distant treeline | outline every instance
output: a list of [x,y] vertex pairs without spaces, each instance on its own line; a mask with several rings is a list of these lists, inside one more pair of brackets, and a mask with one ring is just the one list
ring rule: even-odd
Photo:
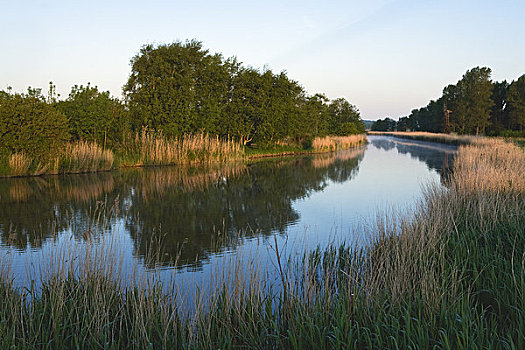
[[484,134],[492,136],[514,136],[525,135],[525,74],[509,84],[507,81],[495,82],[490,80],[491,69],[484,67],[475,67],[464,74],[462,78],[454,85],[449,85],[443,89],[443,94],[439,99],[430,101],[426,107],[412,110],[409,116],[401,117],[397,122],[389,117],[375,122],[371,129],[375,131],[403,131],[454,132],[460,134]]
[[117,99],[89,84],[73,87],[68,97],[61,100],[56,96],[55,87],[51,82],[48,95],[44,96],[41,90],[29,88],[27,93],[17,93],[9,89],[0,92],[0,154],[10,154],[22,152],[41,155],[52,154],[66,142],[78,140],[91,141],[116,150],[129,135],[135,135],[145,129],[162,133],[164,137],[179,138],[189,134],[205,133],[244,142],[264,144],[285,140],[307,145],[315,136],[359,134],[364,132],[364,124],[356,107],[341,97],[330,102],[323,94],[308,95],[302,87],[283,72],[276,74],[269,70],[259,70],[243,66],[234,58],[225,59],[219,54],[210,54],[198,40],[159,45],[145,45],[131,61],[131,74],[123,89],[124,99]]

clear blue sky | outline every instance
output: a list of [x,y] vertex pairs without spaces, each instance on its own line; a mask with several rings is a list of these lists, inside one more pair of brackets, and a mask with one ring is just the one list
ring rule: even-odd
[[446,0],[442,1],[421,0],[317,1],[227,1],[73,1],[0,1],[0,90],[12,85],[14,91],[25,91],[28,86],[47,88],[49,81],[53,81],[62,97],[67,96],[72,85],[90,83],[119,97],[130,70],[129,61],[145,43],[164,43],[195,38],[201,41],[211,52],[220,52],[226,57],[235,56],[246,65],[261,68],[265,65],[275,71],[286,70],[290,77],[300,82],[309,93],[323,92],[330,98],[345,97],[359,108],[364,119],[402,116],[440,96],[444,85],[458,81],[466,70],[479,65],[492,67],[494,80],[514,80],[525,73],[525,1]]

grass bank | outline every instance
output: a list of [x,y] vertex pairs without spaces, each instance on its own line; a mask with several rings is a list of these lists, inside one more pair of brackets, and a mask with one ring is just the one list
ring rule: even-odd
[[486,139],[486,138],[480,136],[466,135],[446,134],[442,133],[418,132],[390,132],[368,131],[368,135],[380,135],[393,136],[407,139],[423,141],[434,142],[456,145],[468,145]]
[[288,142],[282,141],[269,145],[250,147],[246,147],[245,151],[248,158],[255,158],[303,154],[329,152],[357,147],[366,143],[367,139],[365,134],[361,134],[357,135],[316,137],[310,141],[305,141],[300,145],[294,142]]
[[521,147],[525,147],[525,138],[518,136],[495,136],[490,138],[481,136],[467,135],[447,134],[441,133],[419,132],[390,132],[368,131],[367,135],[378,135],[393,136],[401,138],[415,140],[448,144],[457,145],[461,145],[478,144],[486,142],[491,139],[495,139],[504,140],[508,142],[511,142]]
[[0,177],[27,176],[37,176],[45,174],[60,174],[104,171],[126,167],[207,164],[221,162],[269,156],[273,156],[334,151],[358,146],[366,142],[366,135],[334,136],[329,136],[322,138],[317,137],[309,145],[298,145],[294,143],[280,142],[262,147],[255,147],[245,146],[241,143],[231,138],[221,138],[204,134],[187,135],[180,138],[168,138],[159,132],[151,132],[145,129],[140,133],[125,138],[121,145],[113,148],[102,147],[96,143],[84,141],[68,143],[55,154],[44,157],[31,155],[26,153],[17,153],[0,156]]
[[256,256],[246,261],[238,261],[222,274],[224,280],[211,285],[211,293],[195,295],[196,307],[185,313],[179,299],[173,296],[177,281],[168,287],[153,279],[130,283],[114,256],[88,249],[79,267],[72,266],[69,254],[53,254],[57,262],[45,273],[40,294],[34,288],[20,289],[14,287],[8,263],[1,261],[0,298],[5,302],[0,311],[0,348],[146,348],[231,349],[235,348],[288,349],[436,348],[453,349],[497,348],[520,349],[525,347],[525,189],[525,153],[517,147],[499,140],[485,140],[479,143],[460,147],[455,162],[454,171],[447,188],[429,185],[413,217],[382,216],[370,227],[370,245],[364,248],[342,245],[314,251],[297,260],[286,262],[280,260],[278,247],[274,245],[278,288],[261,275]]
[[91,142],[82,141],[78,142],[65,144],[64,147],[55,154],[44,157],[36,156],[23,152],[15,153],[2,157],[3,158],[0,162],[0,176],[36,176],[44,174],[78,173],[111,170],[114,165],[114,153],[110,150],[104,149],[98,145]]

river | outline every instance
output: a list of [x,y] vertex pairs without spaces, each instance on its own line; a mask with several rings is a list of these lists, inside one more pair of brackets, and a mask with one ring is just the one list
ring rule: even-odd
[[[330,153],[275,158],[203,167],[168,167],[129,169],[105,173],[25,178],[0,179],[0,261],[10,266],[15,285],[23,286],[39,279],[46,269],[41,267],[56,264],[61,260],[79,261],[87,249],[96,250],[99,255],[118,253],[122,274],[129,273],[133,265],[133,276],[156,272],[161,279],[175,277],[188,286],[207,282],[220,268],[244,258],[264,270],[276,267],[276,244],[282,259],[300,257],[305,251],[335,243],[366,244],[366,227],[374,223],[377,215],[391,211],[409,213],[421,199],[425,184],[433,183],[442,186],[449,174],[456,148],[433,143],[410,141],[383,136],[369,136],[369,144],[358,148]],[[156,255],[154,261],[144,259],[152,252]],[[72,244],[76,248],[65,253]],[[75,257],[71,251],[83,253]]]

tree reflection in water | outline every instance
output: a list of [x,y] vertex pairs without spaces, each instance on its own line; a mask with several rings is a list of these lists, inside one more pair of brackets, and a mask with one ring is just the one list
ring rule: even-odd
[[[39,249],[45,241],[57,234],[73,233],[76,239],[85,239],[97,215],[113,215],[114,219],[125,222],[124,226],[134,242],[135,255],[143,256],[150,251],[160,252],[160,263],[170,264],[177,259],[179,266],[193,266],[198,268],[210,253],[229,248],[235,241],[221,238],[235,236],[240,232],[248,236],[285,232],[287,227],[299,219],[299,214],[293,209],[292,202],[324,189],[328,181],[341,182],[348,181],[357,174],[359,163],[364,153],[364,147],[340,152],[289,158],[277,158],[248,163],[232,163],[220,166],[195,168],[175,167],[132,169],[110,173],[7,179],[0,180],[0,237],[2,244],[22,250],[28,248]],[[105,232],[102,227],[97,234]]]
[[[247,163],[234,163],[205,167],[172,167],[131,169],[110,173],[24,178],[0,179],[0,244],[18,249],[41,249],[43,242],[61,234],[72,234],[78,240],[87,239],[86,232],[103,235],[106,227],[91,230],[97,222],[112,223],[93,219],[98,216],[110,215],[133,241],[134,256],[143,257],[151,251],[158,252],[161,264],[169,265],[176,261],[178,265],[199,268],[210,254],[233,248],[239,232],[248,237],[263,237],[276,233],[285,233],[288,227],[299,220],[299,213],[294,209],[293,202],[322,190],[331,182],[342,183],[353,179],[357,174],[365,147],[340,152],[285,158],[273,158]],[[396,150],[426,163],[429,168],[437,170],[443,177],[452,161],[455,148],[434,144],[370,137],[371,146],[386,150]]]
[[453,169],[453,162],[455,154],[457,150],[457,146],[426,142],[389,137],[369,137],[370,143],[375,147],[388,151],[395,149],[402,154],[408,154],[413,158],[425,163],[429,169],[437,170],[441,177],[441,182],[445,184]]

